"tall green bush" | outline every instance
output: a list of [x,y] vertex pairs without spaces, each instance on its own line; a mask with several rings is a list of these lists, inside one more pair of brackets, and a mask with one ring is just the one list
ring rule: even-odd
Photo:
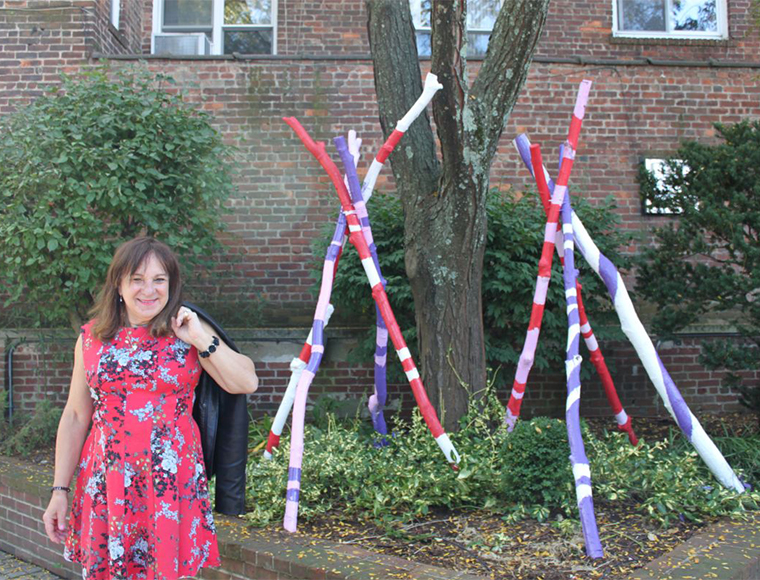
[[102,67],[75,78],[64,76],[61,84],[26,107],[3,119],[0,128],[0,263],[0,290],[8,296],[6,304],[27,304],[36,324],[76,324],[85,317],[98,281],[102,280],[116,245],[141,233],[154,235],[174,248],[188,265],[201,263],[219,246],[214,234],[222,227],[220,212],[233,187],[226,163],[231,152],[210,122],[210,117],[185,101],[168,76],[151,74],[141,69],[110,72]]
[[[544,234],[545,214],[535,195],[519,197],[494,191],[488,201],[488,234],[482,285],[484,322],[487,358],[493,366],[503,365],[507,370],[499,375],[499,381],[511,381],[509,374],[518,361],[529,319]],[[376,194],[369,201],[368,208],[382,272],[388,283],[386,289],[395,314],[410,348],[417,347],[413,299],[404,264],[404,237],[403,214],[400,202],[395,196]],[[563,373],[567,323],[561,268],[555,255],[539,345],[534,366],[538,370],[554,369]],[[369,326],[374,319],[374,305],[366,278],[355,250],[347,246],[341,260],[332,296],[338,317],[350,314],[352,322],[361,321]],[[609,198],[596,206],[574,197],[574,208],[604,253],[624,270],[631,261],[619,251],[630,242],[630,235],[616,227],[620,221]],[[576,264],[579,268],[585,305],[597,336],[601,339],[622,336],[603,283],[578,254]],[[374,330],[370,329],[364,342],[351,356],[357,360],[370,360],[375,345]],[[321,259],[332,229],[327,228],[314,254]],[[395,361],[388,366],[394,378],[403,378],[400,365]]]
[[722,368],[730,371],[729,383],[739,390],[742,402],[760,416],[760,388],[755,380],[744,385],[736,372],[747,369],[760,369],[760,300],[760,134],[760,121],[747,121],[732,125],[715,125],[723,143],[711,145],[694,142],[685,142],[668,162],[662,184],[642,168],[641,181],[642,197],[656,207],[677,215],[676,219],[655,231],[656,245],[643,251],[637,277],[637,291],[659,308],[653,321],[655,332],[667,338],[710,314],[718,314],[736,328],[740,340],[723,340],[703,343],[702,362],[712,368]]

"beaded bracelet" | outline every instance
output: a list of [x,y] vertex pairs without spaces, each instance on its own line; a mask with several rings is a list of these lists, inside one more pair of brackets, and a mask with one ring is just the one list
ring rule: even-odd
[[66,493],[70,493],[71,491],[70,487],[62,486],[54,486],[52,487],[51,488],[51,493],[55,492],[56,491],[65,491]]
[[212,353],[216,351],[217,347],[220,343],[218,337],[212,334],[212,344],[204,351],[199,353],[199,357],[204,358],[208,358]]

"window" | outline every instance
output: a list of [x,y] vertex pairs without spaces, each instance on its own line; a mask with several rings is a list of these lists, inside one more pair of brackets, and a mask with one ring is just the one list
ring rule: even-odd
[[614,12],[614,32],[615,36],[648,37],[718,38],[727,38],[726,11],[726,0],[613,0]]
[[209,41],[211,54],[231,54],[235,52],[246,54],[276,54],[276,0],[157,0],[154,9],[154,34],[205,34]]
[[[673,171],[666,160],[661,158],[645,158],[644,166],[645,173],[642,177],[648,182],[646,186],[642,187],[642,214],[647,215],[674,215],[683,213],[682,208],[673,203],[676,196],[681,190],[679,186],[674,186],[667,183],[668,177],[672,175]],[[690,168],[678,160],[671,160],[676,163],[676,168],[684,175],[688,174]]]
[[120,21],[120,0],[111,0],[110,7],[110,21],[113,26],[118,30]]
[[[468,2],[467,27],[468,47],[467,52],[468,56],[484,56],[487,50],[488,42],[503,0],[471,0]],[[431,51],[430,41],[431,37],[431,9],[432,0],[410,0],[410,6],[416,33],[418,55],[423,56],[431,56]]]

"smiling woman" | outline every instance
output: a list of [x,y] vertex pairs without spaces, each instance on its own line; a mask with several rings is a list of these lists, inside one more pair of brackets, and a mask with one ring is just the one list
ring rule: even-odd
[[[116,251],[93,311],[94,319],[84,325],[75,349],[75,361],[68,401],[61,418],[56,443],[56,465],[51,500],[43,517],[48,535],[55,543],[65,541],[64,557],[83,565],[84,577],[92,580],[147,577],[173,579],[195,575],[200,568],[220,565],[198,427],[192,416],[194,390],[204,370],[225,390],[233,394],[254,392],[259,384],[252,360],[232,350],[195,312],[182,304],[182,284],[177,256],[164,244],[146,236],[122,244]],[[80,469],[67,527],[69,483],[78,464]]]

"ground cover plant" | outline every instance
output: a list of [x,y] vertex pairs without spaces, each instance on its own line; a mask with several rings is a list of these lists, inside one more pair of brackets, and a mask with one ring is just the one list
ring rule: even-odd
[[[572,478],[569,468],[566,428],[562,420],[544,418],[521,422],[510,436],[501,423],[505,409],[491,392],[464,417],[460,431],[451,435],[463,458],[457,473],[440,460],[434,443],[416,410],[409,422],[400,421],[387,447],[375,447],[372,429],[363,419],[340,422],[330,415],[323,426],[307,425],[301,496],[301,513],[305,520],[337,509],[379,522],[408,522],[437,509],[476,509],[493,511],[515,521],[527,516],[542,521],[552,518],[577,519]],[[754,491],[739,495],[718,485],[693,449],[681,443],[679,436],[631,447],[624,434],[610,433],[599,437],[585,430],[596,501],[618,502],[645,515],[654,523],[663,527],[682,519],[699,523],[706,518],[721,516],[740,516],[746,509],[757,509],[760,495]],[[289,443],[286,436],[271,462],[252,456],[248,466],[248,520],[256,526],[280,521],[284,512]],[[732,460],[742,479],[757,486],[757,455],[750,440],[744,451],[735,448]],[[265,437],[262,426],[252,428],[261,431],[261,440]]]

